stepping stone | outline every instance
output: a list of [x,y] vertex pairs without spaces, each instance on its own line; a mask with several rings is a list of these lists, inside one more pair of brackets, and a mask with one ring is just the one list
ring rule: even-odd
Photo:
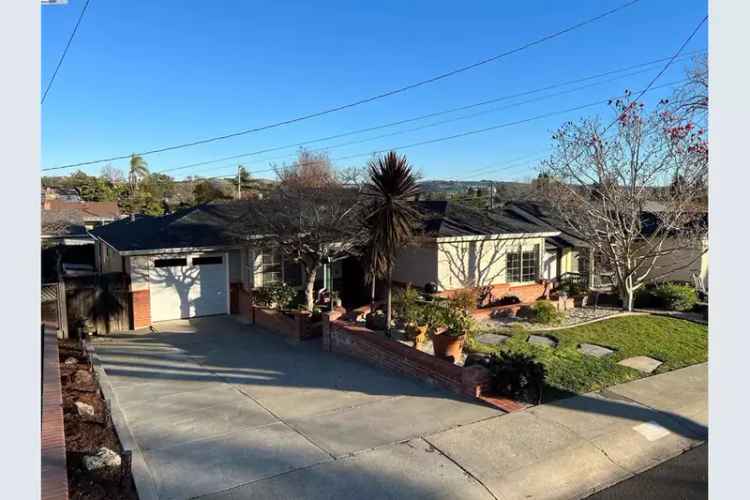
[[553,348],[557,346],[557,341],[549,337],[538,335],[529,335],[528,342],[533,344],[545,346],[549,347],[553,347]]
[[628,358],[621,361],[617,364],[632,368],[647,374],[651,373],[659,367],[662,363],[661,361],[645,356],[638,356],[636,357]]
[[601,358],[609,355],[613,353],[613,350],[599,345],[583,343],[578,346],[578,352],[598,358]]
[[499,345],[503,343],[508,340],[509,336],[500,334],[485,333],[477,337],[477,341],[483,344],[492,345]]

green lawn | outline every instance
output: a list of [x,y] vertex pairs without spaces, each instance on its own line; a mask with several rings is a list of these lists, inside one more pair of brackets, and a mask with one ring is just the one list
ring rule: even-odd
[[[640,378],[645,376],[637,370],[617,365],[619,360],[640,355],[649,356],[664,362],[653,374],[660,373],[706,361],[708,345],[707,326],[666,317],[644,315],[615,318],[577,327],[553,331],[532,333],[554,337],[559,343],[556,349],[530,344],[526,341],[531,332],[517,331],[501,346],[488,346],[469,339],[468,344],[469,350],[481,352],[491,352],[495,350],[507,350],[529,354],[545,365],[547,372],[547,383],[552,391],[545,395],[545,401],[555,397],[555,389],[580,393],[598,390],[608,386]],[[604,358],[597,358],[579,353],[576,349],[580,343],[591,343],[614,349],[615,353]]]

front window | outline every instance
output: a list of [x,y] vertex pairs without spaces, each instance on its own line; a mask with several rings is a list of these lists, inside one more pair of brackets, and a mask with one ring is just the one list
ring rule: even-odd
[[262,265],[261,263],[262,280],[263,286],[279,284],[282,282],[282,269],[280,252],[277,250],[264,250],[262,253]]
[[520,248],[514,252],[508,252],[506,255],[506,282],[524,282],[535,281],[539,275],[539,245],[534,245],[533,249],[529,250],[525,250]]

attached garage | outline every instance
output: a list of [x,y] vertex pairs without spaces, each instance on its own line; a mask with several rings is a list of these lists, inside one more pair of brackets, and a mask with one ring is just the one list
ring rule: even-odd
[[172,255],[151,258],[148,269],[151,321],[153,322],[229,313],[229,277],[228,254]]

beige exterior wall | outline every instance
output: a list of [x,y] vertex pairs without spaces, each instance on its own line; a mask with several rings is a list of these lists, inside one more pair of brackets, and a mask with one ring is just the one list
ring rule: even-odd
[[496,284],[509,283],[506,274],[506,255],[509,251],[532,250],[538,244],[539,272],[543,270],[542,262],[544,255],[544,238],[500,238],[489,236],[484,238],[458,239],[441,239],[437,245],[437,281],[440,291]]
[[407,284],[410,283],[416,287],[423,287],[427,282],[438,282],[437,249],[437,245],[434,241],[417,246],[413,246],[402,249],[397,256],[393,272],[393,280],[398,282]]
[[126,258],[126,267],[125,272],[129,274],[131,282],[131,291],[149,290],[149,276],[150,256],[131,256]]

